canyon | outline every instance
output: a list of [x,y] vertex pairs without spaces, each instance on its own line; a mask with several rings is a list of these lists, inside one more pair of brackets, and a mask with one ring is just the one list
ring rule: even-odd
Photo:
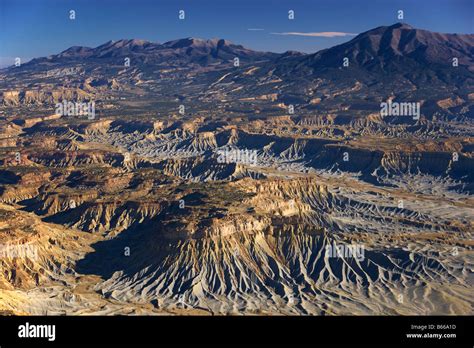
[[[439,34],[398,23],[369,30],[346,43],[313,54],[256,52],[225,40],[188,38],[160,44],[137,39],[108,42],[95,48],[74,46],[60,53],[0,71],[0,244],[5,255],[0,258],[0,313],[7,315],[124,315],[473,315],[474,147],[474,35]],[[419,118],[381,114],[380,104],[395,102],[419,102]],[[95,118],[56,114],[56,103],[95,103]],[[28,257],[17,257],[9,251],[29,247],[36,252]],[[332,250],[359,250],[360,256],[339,253]],[[344,57],[349,57],[349,67],[341,65]],[[458,58],[459,65],[453,66],[452,57]]]

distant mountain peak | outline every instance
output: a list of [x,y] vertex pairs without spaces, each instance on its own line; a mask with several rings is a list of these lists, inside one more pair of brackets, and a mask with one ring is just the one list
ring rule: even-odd
[[148,45],[157,45],[159,44],[155,43],[145,40],[139,39],[122,39],[118,40],[111,40],[95,48],[98,50],[110,48],[129,48],[144,47]]
[[398,22],[390,26],[389,27],[389,28],[396,29],[405,29],[409,30],[412,29],[416,29],[407,23]]
[[122,40],[114,41],[113,40],[114,45],[128,45],[133,46],[131,45],[142,46],[147,44],[151,44],[152,42],[146,40],[140,39],[120,39]]
[[315,69],[341,68],[343,58],[348,58],[351,66],[355,66],[370,70],[402,70],[409,66],[428,66],[432,64],[443,66],[448,66],[454,57],[458,57],[461,65],[474,66],[474,34],[443,34],[415,28],[405,23],[396,23],[389,26],[382,26],[369,30],[358,35],[346,43],[318,52],[307,57],[305,64]]
[[93,50],[93,48],[82,46],[72,46],[58,54],[57,57],[85,57],[90,55]]
[[180,48],[186,47],[205,48],[213,48],[233,45],[233,43],[227,40],[217,38],[211,39],[204,39],[192,37],[187,38],[169,41],[163,44],[165,47]]
[[171,64],[180,64],[185,61],[196,63],[202,65],[212,64],[218,62],[229,62],[238,56],[243,62],[248,61],[253,61],[270,60],[278,57],[278,54],[274,53],[254,51],[221,38],[205,39],[193,37],[188,37],[180,39],[169,41],[162,44],[140,39],[130,39],[110,40],[94,48],[77,46],[71,47],[57,55],[53,55],[51,59],[66,59],[71,60],[93,58],[105,59],[109,58],[113,59],[127,57],[131,59],[138,58],[134,61],[144,64],[152,64],[164,62],[166,61]]

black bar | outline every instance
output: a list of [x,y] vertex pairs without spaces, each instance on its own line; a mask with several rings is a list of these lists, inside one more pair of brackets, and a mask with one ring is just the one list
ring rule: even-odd
[[[0,344],[1,348],[17,345],[81,345],[85,344],[110,345],[122,344],[136,346],[154,342],[162,345],[177,345],[222,344],[257,345],[280,344],[294,346],[322,344],[329,345],[394,345],[407,344],[419,346],[468,346],[472,348],[474,323],[473,316],[403,316],[315,317],[311,316],[293,317],[247,317],[233,316],[227,317],[173,316],[118,316],[110,317],[88,316],[51,316],[47,317],[27,316],[0,317]],[[46,338],[18,338],[19,326],[26,323],[38,325],[55,324],[55,340],[51,342]],[[455,338],[442,337],[408,338],[406,334],[456,334]]]

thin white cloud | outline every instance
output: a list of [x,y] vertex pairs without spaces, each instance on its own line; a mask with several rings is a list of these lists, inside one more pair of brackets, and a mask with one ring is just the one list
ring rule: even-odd
[[260,28],[250,28],[247,30],[252,31],[264,31],[264,29]]
[[294,36],[318,37],[324,37],[328,38],[339,37],[351,36],[355,36],[358,35],[354,33],[338,32],[279,32],[281,33],[275,32],[273,32],[269,34],[271,34],[275,35]]

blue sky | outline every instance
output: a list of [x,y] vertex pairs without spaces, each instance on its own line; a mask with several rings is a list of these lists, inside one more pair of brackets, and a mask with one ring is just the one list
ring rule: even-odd
[[[163,42],[183,37],[224,38],[252,49],[277,52],[292,50],[314,52],[350,40],[356,34],[381,25],[390,25],[397,22],[397,10],[404,10],[405,22],[415,27],[434,31],[452,33],[474,33],[474,0],[299,0],[64,0],[0,0],[0,66],[13,63],[14,57],[22,57],[24,61],[36,57],[57,53],[75,45],[95,47],[107,41],[125,38],[134,38]],[[186,20],[179,20],[177,12],[182,9],[186,11]],[[70,20],[68,12],[72,9],[76,11],[76,20]],[[295,11],[295,20],[289,20],[287,14],[290,9]],[[340,34],[320,34],[334,31]],[[275,33],[296,33],[284,35]]]

